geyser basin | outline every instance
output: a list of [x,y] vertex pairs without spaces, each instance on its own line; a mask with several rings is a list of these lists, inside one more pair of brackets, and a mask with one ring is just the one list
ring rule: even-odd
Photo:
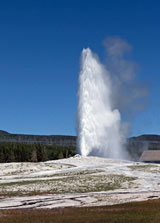
[[120,118],[120,114],[118,110],[112,108],[112,103],[111,99],[113,87],[110,79],[109,72],[105,68],[99,61],[97,57],[93,54],[89,48],[82,50],[81,67],[81,71],[79,75],[78,107],[78,150],[83,156],[92,155],[121,159],[124,158],[124,152],[122,149],[124,138],[121,132]]

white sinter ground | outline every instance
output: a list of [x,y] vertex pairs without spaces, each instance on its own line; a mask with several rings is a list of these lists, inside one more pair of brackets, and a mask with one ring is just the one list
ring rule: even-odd
[[109,205],[133,201],[148,200],[146,199],[160,198],[160,165],[137,163],[125,161],[121,161],[104,158],[92,157],[83,157],[78,155],[72,158],[38,163],[14,163],[0,164],[0,192],[1,196],[0,209],[11,208],[50,208],[72,206],[86,206]]

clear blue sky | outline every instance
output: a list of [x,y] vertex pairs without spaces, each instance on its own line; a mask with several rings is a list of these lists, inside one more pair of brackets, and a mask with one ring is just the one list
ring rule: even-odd
[[149,1],[136,0],[132,1],[124,0],[75,0],[60,1],[50,0],[2,0],[0,3],[0,104],[0,129],[6,130],[13,133],[50,134],[63,134],[76,135],[76,123],[77,85],[79,69],[79,61],[81,50],[85,47],[89,47],[103,59],[104,57],[104,50],[102,42],[106,37],[117,35],[127,40],[133,47],[133,52],[132,57],[140,66],[139,79],[147,81],[150,85],[150,95],[148,99],[148,106],[144,112],[138,114],[132,121],[132,135],[137,135],[145,133],[151,133],[160,134],[160,44],[160,1],[151,0]]

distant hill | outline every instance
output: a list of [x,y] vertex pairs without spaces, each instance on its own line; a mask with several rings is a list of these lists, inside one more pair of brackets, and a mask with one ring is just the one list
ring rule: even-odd
[[8,131],[0,130],[0,135],[9,135],[11,133],[6,132]]
[[74,136],[56,135],[37,135],[19,134],[12,134],[2,130],[0,130],[0,142],[6,142],[25,143],[30,144],[37,143],[49,145],[56,145],[56,144],[64,146],[76,146],[76,137]]
[[140,157],[144,150],[160,150],[160,135],[151,135],[145,134],[147,135],[143,135],[135,137],[128,138],[127,143],[127,149],[132,160],[138,161]]
[[[71,146],[76,147],[76,136],[55,135],[38,135],[18,134],[13,134],[9,133],[6,131],[0,130],[0,142],[18,143],[31,144],[37,143],[47,145],[52,145]],[[126,146],[129,154],[132,160],[137,161],[138,161],[140,157],[144,150],[151,149],[160,149],[160,135],[146,135],[148,134],[129,138],[127,140]]]

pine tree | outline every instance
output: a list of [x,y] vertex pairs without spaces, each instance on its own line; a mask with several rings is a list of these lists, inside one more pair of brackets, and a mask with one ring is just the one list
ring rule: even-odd
[[31,155],[31,162],[37,162],[38,161],[37,158],[37,153],[36,149],[33,149]]

